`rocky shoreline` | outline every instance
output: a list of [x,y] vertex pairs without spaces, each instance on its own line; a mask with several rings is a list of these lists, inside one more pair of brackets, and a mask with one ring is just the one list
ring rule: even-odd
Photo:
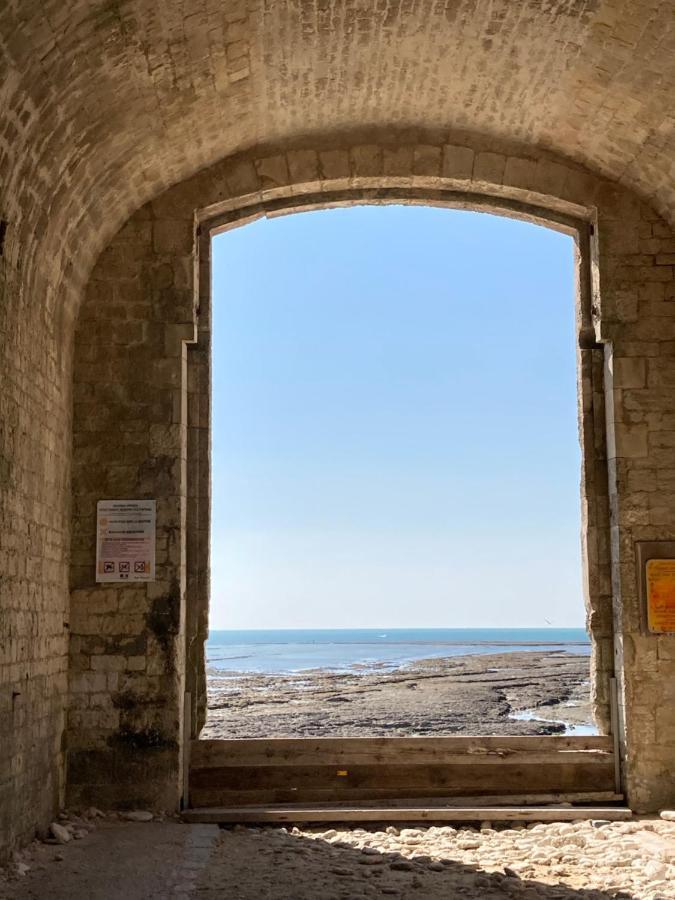
[[507,735],[592,733],[593,723],[590,707],[589,656],[553,651],[524,651],[417,660],[404,666],[342,672],[320,669],[282,675],[238,673],[208,670],[208,719],[201,738],[396,736],[469,734],[479,735],[502,734]]

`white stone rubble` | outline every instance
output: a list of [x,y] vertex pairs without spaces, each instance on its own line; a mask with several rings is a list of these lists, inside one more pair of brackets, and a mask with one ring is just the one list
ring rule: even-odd
[[130,811],[126,811],[121,814],[122,818],[128,821],[139,822],[149,822],[153,820],[154,816],[152,812],[145,810],[132,810]]
[[[408,897],[406,885],[414,887],[413,878],[424,880],[419,896],[439,899],[449,887],[467,898],[490,897],[493,891],[502,891],[527,898],[550,898],[559,889],[562,898],[594,895],[605,897],[624,893],[635,900],[675,900],[675,822],[663,818],[625,822],[584,821],[528,825],[485,824],[479,828],[440,825],[423,828],[389,827],[382,831],[337,826],[329,829],[248,829],[249,835],[267,839],[256,841],[256,853],[276,853],[275,860],[284,857],[276,843],[287,847],[290,837],[302,841],[298,847],[299,865],[303,857],[321,858],[319,853],[313,854],[305,839],[315,842],[317,851],[327,845],[340,851],[331,867],[332,877],[349,885],[367,866],[369,879],[362,896],[376,896],[369,891],[376,876],[379,893]],[[433,873],[444,873],[443,890],[437,882],[439,892],[425,886]],[[231,830],[230,839],[243,832]]]
[[72,836],[68,828],[62,824],[53,821],[50,826],[50,830],[51,834],[58,844],[65,844],[71,841]]

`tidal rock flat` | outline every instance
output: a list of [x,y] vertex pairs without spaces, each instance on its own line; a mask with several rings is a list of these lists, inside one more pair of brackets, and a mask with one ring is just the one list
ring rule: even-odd
[[340,672],[320,669],[285,675],[246,674],[209,670],[208,719],[201,738],[397,736],[465,734],[479,735],[502,734],[515,735],[567,733],[569,726],[591,728],[589,657],[560,651],[524,651],[419,660],[405,666]]

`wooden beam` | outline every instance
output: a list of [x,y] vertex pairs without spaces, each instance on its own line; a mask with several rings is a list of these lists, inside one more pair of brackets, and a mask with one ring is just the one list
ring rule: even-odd
[[488,761],[533,762],[549,758],[552,753],[601,755],[613,753],[613,742],[611,736],[557,736],[485,737],[449,736],[445,737],[399,738],[333,738],[201,740],[192,742],[192,763],[196,768],[283,765],[296,766],[306,764],[340,765],[347,761],[352,765],[450,762],[452,757],[477,764],[482,760]]
[[304,807],[259,806],[244,808],[223,807],[217,808],[198,808],[186,810],[181,814],[184,820],[191,823],[239,823],[244,824],[279,823],[384,822],[455,822],[500,821],[548,822],[600,819],[615,821],[631,819],[632,814],[630,809],[618,807],[400,807]]
[[497,761],[491,766],[449,765],[375,765],[344,768],[318,766],[310,767],[252,767],[201,769],[192,768],[190,774],[190,794],[193,806],[225,806],[324,803],[342,800],[352,801],[358,806],[362,800],[392,799],[416,796],[445,797],[487,794],[508,796],[516,794],[609,791],[613,790],[614,772],[610,759],[604,766],[564,764],[504,766]]
[[[353,807],[366,808],[375,807],[381,809],[386,805],[387,808],[411,807],[435,808],[464,807],[505,807],[565,805],[578,803],[588,805],[616,804],[624,802],[625,794],[618,794],[611,791],[542,793],[538,794],[467,796],[446,797],[412,797],[381,800],[359,800],[358,804],[351,801],[337,801],[300,804],[305,809],[315,808],[322,809],[330,805],[331,808]],[[257,807],[275,805],[262,803],[253,804]],[[228,804],[220,804],[220,809]]]
[[314,804],[325,806],[339,802],[347,806],[381,805],[411,797],[433,798],[458,805],[453,797],[496,796],[508,803],[508,796],[573,794],[582,796],[615,794],[612,737],[536,736],[514,737],[455,737],[435,738],[363,738],[261,739],[198,741],[192,742],[189,783],[191,806],[221,808],[262,807],[289,804],[306,808]]
[[403,765],[468,765],[472,766],[491,765],[533,765],[557,763],[572,764],[613,764],[612,751],[598,750],[528,750],[504,748],[471,753],[450,746],[426,751],[408,752],[391,747],[387,753],[370,752],[367,748],[346,748],[340,752],[332,750],[325,752],[304,748],[296,753],[283,749],[276,751],[274,747],[265,747],[248,755],[238,750],[233,752],[227,747],[213,748],[207,753],[192,750],[192,764],[194,768],[202,770],[228,768],[262,768],[277,767],[298,768],[318,765],[336,767]]

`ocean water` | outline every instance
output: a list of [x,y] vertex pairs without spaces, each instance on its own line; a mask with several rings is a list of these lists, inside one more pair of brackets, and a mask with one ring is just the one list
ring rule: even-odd
[[539,651],[557,650],[590,656],[590,641],[584,629],[566,628],[471,629],[466,628],[394,629],[374,629],[238,630],[211,630],[206,647],[207,667],[223,673],[289,674],[315,669],[327,669],[340,672],[391,669],[425,658],[437,658],[522,650]]

